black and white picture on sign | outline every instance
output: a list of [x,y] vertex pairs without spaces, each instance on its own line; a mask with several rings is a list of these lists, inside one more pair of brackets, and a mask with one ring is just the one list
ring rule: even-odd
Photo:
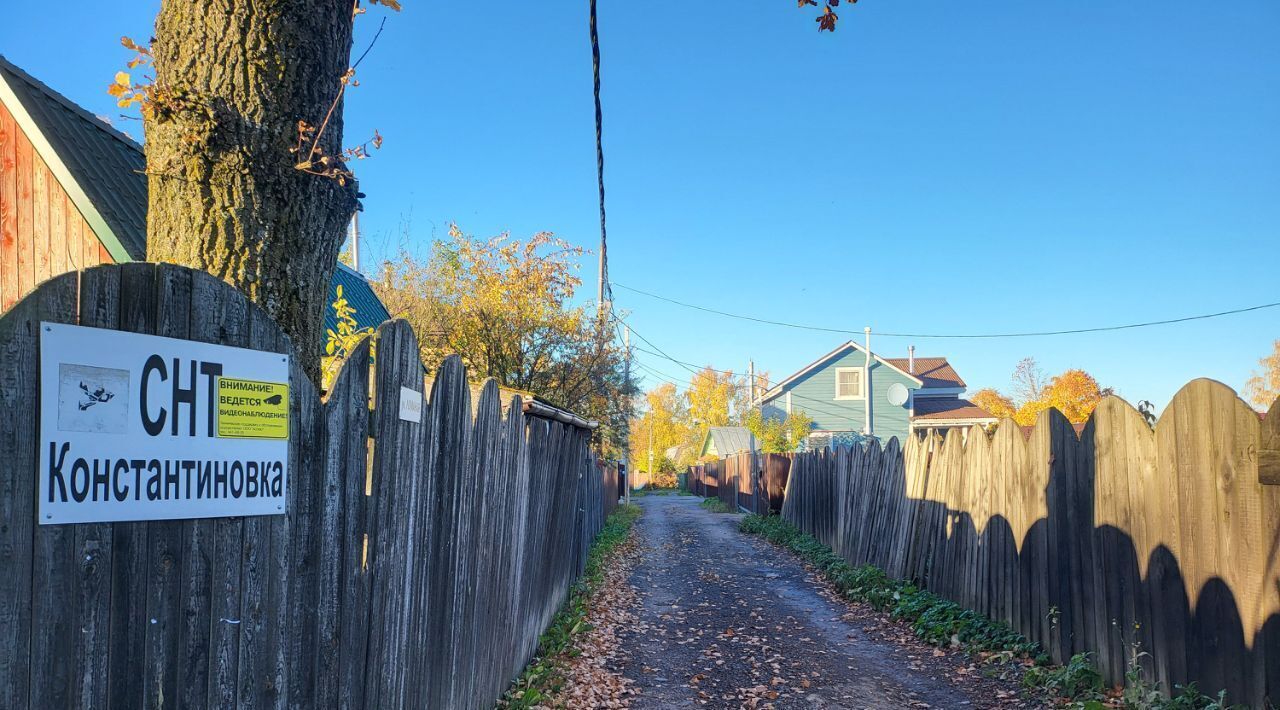
[[91,432],[113,434],[125,434],[128,430],[129,395],[129,370],[64,363],[59,363],[58,430],[69,432]]

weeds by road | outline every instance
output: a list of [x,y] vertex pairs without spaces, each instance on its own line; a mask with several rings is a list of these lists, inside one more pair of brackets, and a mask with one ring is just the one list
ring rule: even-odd
[[699,505],[704,509],[714,513],[730,513],[735,511],[718,498],[705,498]]
[[642,511],[634,505],[622,505],[612,514],[590,549],[583,577],[575,584],[568,598],[540,640],[537,655],[499,703],[498,707],[517,709],[551,707],[622,707],[621,698],[628,693],[628,681],[605,668],[614,645],[613,640],[618,625],[626,622],[626,608],[633,602],[634,592],[626,582],[634,557],[633,525]]
[[1022,686],[1051,704],[1083,710],[1122,708],[1129,710],[1224,710],[1228,707],[1221,692],[1216,698],[1204,695],[1194,685],[1176,688],[1173,698],[1165,697],[1158,688],[1143,679],[1138,665],[1143,654],[1135,648],[1124,689],[1107,689],[1088,652],[1074,655],[1065,665],[1053,666],[1038,646],[1004,625],[904,581],[889,578],[881,569],[870,565],[853,567],[816,539],[777,516],[752,515],[744,518],[739,528],[793,552],[810,565],[848,601],[859,602],[909,624],[916,635],[933,646],[962,648],[988,661],[1021,665]]

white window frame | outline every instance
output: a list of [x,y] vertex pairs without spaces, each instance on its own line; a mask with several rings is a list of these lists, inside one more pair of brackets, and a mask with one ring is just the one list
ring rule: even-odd
[[[834,400],[861,400],[865,399],[866,389],[866,367],[837,367],[835,370],[835,392]],[[859,372],[859,393],[856,395],[840,395],[840,375],[844,372]]]

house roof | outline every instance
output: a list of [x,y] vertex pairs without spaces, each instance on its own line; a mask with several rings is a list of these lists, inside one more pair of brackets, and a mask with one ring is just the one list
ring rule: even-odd
[[[0,56],[0,97],[7,107],[14,98],[20,105],[10,110],[28,120],[23,126],[45,162],[58,178],[116,262],[145,261],[148,194],[145,156],[141,145]],[[336,319],[329,305],[336,299],[336,286],[341,284],[348,302],[355,308],[358,327],[376,327],[391,316],[363,276],[340,263],[331,281],[325,312],[325,329],[336,328]]]
[[984,409],[965,399],[945,398],[924,398],[915,400],[912,421],[928,421],[981,420],[985,422],[993,422],[997,419]]
[[385,321],[390,320],[390,315],[363,275],[339,262],[331,280],[325,314],[324,327],[326,331],[337,328],[336,316],[331,306],[337,296],[337,286],[342,285],[343,294],[351,307],[355,309],[354,317],[357,324],[356,329],[375,328]]
[[[923,389],[940,388],[965,387],[965,384],[945,358],[939,357],[915,358],[915,374],[909,373],[909,358],[886,358],[872,352],[872,357],[903,375],[917,382]],[[866,353],[866,348],[851,340],[824,355],[795,373],[771,387],[761,396],[760,401],[766,401],[776,396],[784,390],[787,385],[814,370],[819,368],[834,358],[842,356],[851,350]]]
[[[139,144],[0,56],[0,97],[15,115],[40,155],[117,262],[145,259],[147,194],[144,154]],[[15,99],[19,106],[8,106]]]
[[[915,357],[914,362],[914,375],[923,382],[923,388],[965,388],[966,384],[950,364],[945,357]],[[910,372],[911,363],[909,358],[884,358],[885,361],[904,371]]]
[[[717,452],[721,455],[736,453],[742,451],[754,451],[756,447],[754,437],[746,427],[710,427],[707,435],[715,446]],[[706,447],[705,441],[703,447],[704,451]]]

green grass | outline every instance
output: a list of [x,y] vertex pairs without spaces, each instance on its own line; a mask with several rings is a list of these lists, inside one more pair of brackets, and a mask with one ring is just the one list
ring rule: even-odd
[[816,539],[777,516],[750,515],[740,523],[741,529],[789,550],[813,566],[846,598],[863,603],[910,623],[918,637],[936,646],[959,646],[971,652],[990,652],[993,659],[1035,661],[1027,666],[1022,678],[1023,686],[1076,709],[1091,710],[1119,707],[1129,710],[1227,710],[1223,694],[1213,697],[1204,695],[1192,685],[1176,687],[1174,697],[1166,698],[1154,687],[1142,681],[1137,662],[1142,654],[1135,649],[1124,691],[1117,697],[1107,697],[1103,680],[1088,653],[1075,654],[1065,665],[1052,666],[1038,646],[1007,626],[906,582],[890,578],[876,566],[853,567]]
[[718,498],[708,497],[703,500],[699,505],[703,508],[714,513],[728,513],[735,512],[733,509]]
[[500,708],[531,708],[543,703],[562,687],[564,660],[574,652],[572,647],[575,637],[591,628],[587,621],[588,603],[604,581],[604,572],[618,547],[627,540],[634,523],[641,513],[638,507],[631,505],[622,505],[610,516],[589,550],[584,574],[574,585],[568,598],[540,638],[536,656],[512,685],[499,703]]

